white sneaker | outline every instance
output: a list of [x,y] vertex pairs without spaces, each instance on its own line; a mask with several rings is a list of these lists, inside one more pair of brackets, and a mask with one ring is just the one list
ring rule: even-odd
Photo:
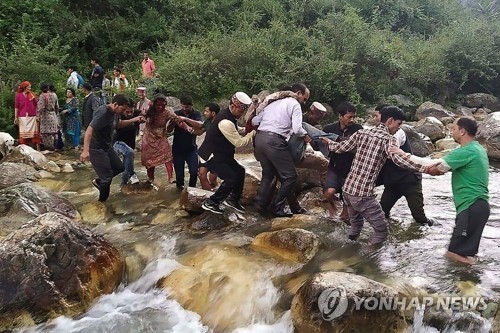
[[131,176],[129,180],[130,185],[131,184],[134,184],[139,183],[139,180],[136,174],[135,174]]

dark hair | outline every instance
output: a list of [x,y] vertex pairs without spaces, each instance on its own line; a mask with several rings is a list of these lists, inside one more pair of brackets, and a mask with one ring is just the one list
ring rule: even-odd
[[220,106],[216,103],[211,102],[206,104],[205,105],[206,108],[207,106],[210,111],[216,113],[217,115],[220,110]]
[[88,91],[92,91],[92,86],[89,82],[85,82],[82,86],[82,88],[83,88]]
[[72,87],[68,87],[67,89],[66,87],[66,91],[69,91],[67,90],[71,91],[72,95],[75,96],[76,95],[75,91]]
[[288,91],[286,90],[291,91],[296,93],[301,92],[299,93],[305,94],[307,89],[308,89],[307,86],[301,83],[293,83],[292,85],[288,85],[282,88],[281,90]]
[[122,72],[120,68],[118,67],[116,67],[113,69],[119,73],[121,73]]
[[77,66],[76,66],[71,65],[67,67],[68,71],[70,69],[73,71],[77,71]]
[[119,106],[128,105],[129,105],[129,98],[122,94],[118,94],[112,97],[111,103],[115,103],[119,105]]
[[162,99],[166,101],[166,97],[162,94],[161,94],[153,96],[152,101],[145,115],[146,118],[151,118],[155,116],[156,114],[156,112],[155,105],[158,100]]
[[406,120],[406,116],[400,108],[396,106],[385,106],[387,107],[383,107],[380,111],[381,118],[381,122],[384,123],[390,118],[392,118],[395,120],[399,120],[403,121]]
[[43,82],[45,83],[42,83],[40,88],[42,92],[46,93],[47,92],[50,90],[50,87],[48,82]]
[[99,58],[95,56],[94,56],[90,59],[92,60],[98,64],[100,64]]
[[53,83],[49,83],[49,89],[50,91],[55,93],[56,91],[55,85]]
[[193,105],[193,101],[192,97],[188,95],[185,95],[180,98],[180,103],[183,105],[191,105],[191,106]]
[[469,135],[473,137],[477,134],[478,126],[476,120],[469,117],[460,117],[457,121],[457,126],[462,129],[464,129],[467,133]]
[[379,112],[385,107],[389,106],[389,104],[380,104],[375,107],[375,111],[379,111]]
[[132,98],[128,98],[128,106],[132,108],[133,108],[135,104]]
[[345,101],[343,102],[342,102],[338,105],[337,110],[339,114],[339,115],[343,116],[348,113],[356,113],[356,109],[354,105],[351,102]]

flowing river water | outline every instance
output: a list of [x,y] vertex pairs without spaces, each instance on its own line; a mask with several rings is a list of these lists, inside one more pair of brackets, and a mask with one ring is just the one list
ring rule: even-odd
[[[280,225],[250,213],[245,216],[239,215],[234,224],[222,230],[203,233],[193,232],[186,226],[192,218],[179,209],[177,189],[171,185],[167,187],[164,170],[157,170],[158,190],[140,194],[124,195],[119,192],[118,179],[114,180],[111,197],[106,204],[109,210],[108,221],[91,226],[113,243],[127,259],[129,276],[114,294],[101,296],[88,311],[75,318],[60,317],[50,322],[34,327],[18,330],[22,332],[165,332],[192,333],[200,332],[267,333],[293,333],[290,306],[293,294],[306,278],[317,272],[331,270],[353,273],[396,287],[409,286],[430,292],[453,293],[462,288],[474,288],[484,297],[498,301],[500,294],[500,188],[500,170],[491,166],[490,173],[490,194],[491,214],[480,245],[479,263],[472,267],[450,263],[444,256],[454,224],[455,212],[452,199],[450,174],[438,177],[423,176],[423,185],[426,213],[439,223],[431,227],[415,225],[403,198],[394,206],[390,222],[390,238],[380,249],[373,250],[360,243],[347,242],[345,225],[330,221],[320,216],[309,216],[297,225],[315,233],[321,240],[320,250],[312,260],[305,265],[275,259],[253,250],[250,244],[257,233],[271,229],[279,229]],[[223,275],[232,279],[233,284],[221,284],[219,280],[211,278],[208,287],[201,287],[193,302],[209,302],[204,308],[205,317],[185,309],[176,301],[168,289],[158,288],[157,281],[194,260],[201,260],[200,269],[215,276]],[[79,208],[97,199],[97,191],[89,184],[94,174],[91,169],[85,168],[70,174],[62,174],[56,179],[45,179],[38,184],[64,195]],[[413,327],[408,328],[408,332],[421,333],[438,331],[421,323],[421,314],[416,313]],[[366,224],[362,240],[373,230]],[[145,173],[137,166],[139,178],[146,179]],[[205,288],[209,289],[210,300],[204,300]],[[178,284],[174,288],[184,289],[184,285]],[[295,226],[292,220],[285,226]],[[488,323],[482,328],[488,333]],[[447,332],[456,332],[451,326]],[[206,322],[217,323],[209,327]]]

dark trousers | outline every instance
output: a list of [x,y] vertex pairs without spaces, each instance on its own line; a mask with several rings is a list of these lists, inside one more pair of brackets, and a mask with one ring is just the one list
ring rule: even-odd
[[474,256],[477,254],[483,230],[490,214],[490,207],[488,202],[482,199],[478,199],[468,208],[459,213],[456,217],[455,226],[452,235],[448,250],[462,256]]
[[275,175],[281,183],[280,189],[271,202],[269,210],[274,213],[282,210],[287,197],[294,189],[297,178],[297,174],[293,160],[288,148],[288,144],[284,137],[272,133],[264,132],[257,132],[255,139],[255,152],[262,166],[262,175],[261,184],[257,196],[257,204],[263,208],[267,205],[266,199],[271,191],[271,187]]
[[102,149],[90,149],[89,154],[90,161],[99,179],[98,183],[99,185],[99,201],[106,201],[109,196],[111,182],[113,177],[123,172],[124,171],[124,167],[122,162],[112,147],[106,151]]
[[380,202],[381,206],[386,218],[390,217],[390,212],[394,205],[401,197],[405,197],[412,215],[416,222],[424,224],[427,223],[427,218],[424,211],[424,205],[421,180],[411,183],[403,183],[391,185],[384,185],[385,187]]
[[213,157],[207,163],[207,167],[210,172],[217,174],[217,176],[223,180],[223,181],[217,191],[208,199],[214,204],[218,205],[227,198],[234,202],[239,202],[243,191],[245,176],[245,170],[234,158],[230,159]]
[[184,186],[184,169],[185,163],[187,163],[190,176],[189,179],[189,187],[196,187],[197,180],[198,174],[198,154],[196,149],[194,151],[186,153],[173,153],[173,163],[176,176],[176,184],[178,188]]

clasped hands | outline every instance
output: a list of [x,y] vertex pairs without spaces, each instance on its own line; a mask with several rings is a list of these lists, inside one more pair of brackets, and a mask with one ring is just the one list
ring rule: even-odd
[[[444,173],[443,171],[439,170],[439,166],[442,164],[439,162],[437,162],[431,165],[427,166],[426,165],[423,172],[434,176],[443,175]],[[391,155],[397,155],[406,156],[411,155],[398,147],[394,145],[390,145],[392,146],[389,146],[388,151]]]

